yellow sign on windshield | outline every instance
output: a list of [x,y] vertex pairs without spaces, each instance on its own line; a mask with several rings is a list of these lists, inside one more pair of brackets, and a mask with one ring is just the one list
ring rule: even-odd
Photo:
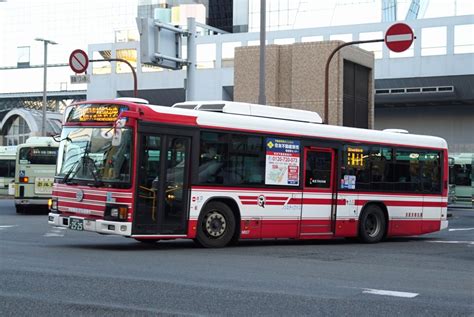
[[127,107],[118,105],[104,104],[85,104],[76,106],[71,112],[68,117],[68,122],[112,122],[116,120],[121,112],[122,111],[127,109]]

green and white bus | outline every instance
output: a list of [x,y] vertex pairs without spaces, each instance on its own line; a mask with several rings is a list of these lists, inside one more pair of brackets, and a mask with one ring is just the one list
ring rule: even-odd
[[0,149],[0,194],[4,195],[8,193],[9,184],[14,181],[15,173],[15,162],[17,146],[1,146]]
[[30,208],[37,207],[47,210],[49,198],[51,198],[55,172],[58,149],[58,144],[52,137],[30,137],[24,144],[18,145],[16,160],[15,185],[15,204],[17,213],[23,212]]
[[472,167],[474,160],[474,154],[470,153],[462,153],[458,154],[454,154],[450,155],[449,165],[450,169],[449,171],[450,189],[450,197],[449,201],[453,203],[466,203],[471,204],[473,203],[474,193],[473,180],[474,180]]

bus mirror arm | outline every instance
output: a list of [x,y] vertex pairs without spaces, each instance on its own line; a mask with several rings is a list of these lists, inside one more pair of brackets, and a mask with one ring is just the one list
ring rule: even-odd
[[131,111],[122,111],[120,115],[120,118],[125,118],[138,119],[140,117],[140,113],[139,112]]

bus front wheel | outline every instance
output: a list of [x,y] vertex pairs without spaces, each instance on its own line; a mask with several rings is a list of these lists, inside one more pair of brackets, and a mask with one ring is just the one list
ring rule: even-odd
[[230,207],[224,203],[215,201],[208,203],[200,215],[198,221],[197,235],[195,241],[199,245],[208,248],[217,248],[227,246],[234,236],[236,226],[235,221],[235,217]]
[[386,219],[384,214],[380,207],[376,205],[368,205],[363,211],[360,217],[359,222],[359,238],[362,242],[369,243],[376,243],[382,240],[385,235],[386,231]]

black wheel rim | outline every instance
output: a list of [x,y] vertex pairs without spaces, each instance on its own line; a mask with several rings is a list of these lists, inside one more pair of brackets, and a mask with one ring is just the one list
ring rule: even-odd
[[376,237],[379,233],[381,229],[381,222],[379,216],[376,215],[372,213],[369,213],[366,218],[364,225],[366,234],[370,237]]

